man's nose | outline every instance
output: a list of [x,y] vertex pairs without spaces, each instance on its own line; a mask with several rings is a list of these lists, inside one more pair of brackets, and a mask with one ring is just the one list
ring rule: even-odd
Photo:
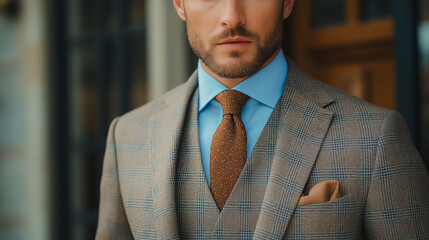
[[225,0],[224,12],[222,14],[220,20],[220,24],[224,27],[233,29],[239,26],[241,26],[245,25],[246,21],[246,17],[244,11],[244,7],[243,0]]

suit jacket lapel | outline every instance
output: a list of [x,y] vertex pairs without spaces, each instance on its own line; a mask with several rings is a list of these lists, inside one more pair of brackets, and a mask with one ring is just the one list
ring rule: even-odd
[[185,85],[185,89],[182,88],[171,91],[165,98],[166,107],[158,112],[157,114],[153,115],[149,122],[149,135],[151,167],[151,179],[153,203],[155,220],[156,231],[159,239],[179,238],[177,222],[175,198],[175,185],[176,161],[185,118],[188,104],[197,84],[197,75],[195,71]]
[[291,217],[312,169],[330,124],[333,114],[324,107],[334,101],[323,89],[323,85],[311,79],[300,72],[293,62],[288,61],[290,68],[284,94],[283,94],[276,107],[279,107],[281,112],[278,128],[277,140],[271,170],[260,213],[256,226],[254,237],[256,239],[281,239],[285,233]]

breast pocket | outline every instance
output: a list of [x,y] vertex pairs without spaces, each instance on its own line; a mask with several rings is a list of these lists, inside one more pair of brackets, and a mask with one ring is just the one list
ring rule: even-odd
[[343,196],[343,197],[330,201],[302,206],[297,206],[292,217],[285,236],[285,239],[301,238],[308,239],[362,239],[362,227],[363,213],[365,205],[361,202],[356,202],[351,200],[348,195]]

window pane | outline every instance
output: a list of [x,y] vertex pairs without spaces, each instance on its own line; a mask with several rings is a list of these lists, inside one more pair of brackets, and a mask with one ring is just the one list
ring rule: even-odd
[[67,165],[69,173],[67,188],[70,198],[69,210],[72,218],[67,228],[71,229],[73,239],[93,239],[96,227],[99,196],[99,182],[107,132],[107,128],[113,118],[118,116],[122,113],[147,102],[146,69],[146,45],[144,0],[67,0],[70,44],[67,50],[69,54],[68,77],[69,104],[66,108],[70,116],[70,120],[67,126],[71,143],[68,147],[68,156]]
[[125,1],[128,2],[128,12],[129,24],[132,25],[143,25],[145,21],[145,9],[144,5],[145,0],[129,0]]
[[70,94],[70,108],[72,118],[70,119],[72,142],[87,140],[96,138],[98,131],[98,111],[99,107],[97,91],[98,86],[96,81],[95,64],[95,48],[91,45],[86,45],[73,48],[71,53],[70,70],[71,79],[69,84]]
[[110,122],[116,117],[119,116],[119,88],[117,85],[117,81],[118,77],[121,79],[121,76],[118,76],[117,72],[117,66],[116,61],[118,61],[117,55],[116,48],[114,41],[111,41],[106,44],[104,52],[105,52],[106,62],[105,61],[106,66],[103,70],[106,74],[105,73],[106,81],[107,85],[105,90],[106,94],[105,98],[107,98],[104,104],[106,111],[107,117],[104,121],[105,126],[109,126]]
[[360,1],[361,7],[360,5],[361,11],[361,19],[366,20],[370,20],[378,18],[380,18],[392,15],[393,11],[393,5],[392,0],[362,0]]
[[[95,0],[74,0],[69,2],[69,23],[71,36],[81,36],[82,34],[95,32],[97,30],[110,30],[108,31],[116,30],[118,26],[118,2],[123,0],[103,0],[101,5],[96,7]],[[100,17],[99,23],[97,23],[97,17]]]
[[343,24],[345,21],[345,0],[312,0],[312,25],[314,28],[318,28],[330,26]]
[[[118,7],[116,4],[119,2],[116,0],[104,0],[103,3],[104,3],[106,8],[105,21],[106,29],[109,30],[116,30],[118,26],[118,16],[117,11]],[[118,0],[121,1],[123,0]]]
[[147,102],[148,98],[147,93],[147,83],[146,79],[147,73],[146,65],[147,67],[146,58],[146,43],[145,38],[136,38],[131,41],[131,58],[132,64],[131,89],[130,89],[132,96],[132,108],[137,107]]
[[95,17],[95,7],[94,0],[74,0],[68,1],[69,11],[69,23],[70,29],[72,36],[75,36],[84,33],[93,32],[96,26]]
[[94,178],[96,177],[98,152],[96,151],[81,151],[83,152],[75,151],[72,155],[69,167],[70,171],[70,189],[72,217],[73,233],[73,239],[93,239],[95,232],[95,227],[93,227],[97,222],[98,192],[99,190],[98,182]]

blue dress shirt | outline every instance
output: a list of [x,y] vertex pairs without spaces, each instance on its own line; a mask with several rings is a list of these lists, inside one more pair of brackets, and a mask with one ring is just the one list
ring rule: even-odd
[[[280,51],[274,60],[254,75],[238,84],[233,89],[244,93],[250,97],[242,111],[242,118],[247,134],[247,156],[248,158],[273,110],[283,92],[288,70],[288,66],[282,51]],[[198,71],[199,105],[198,126],[203,166],[207,181],[210,187],[210,149],[213,136],[223,117],[223,112],[221,104],[214,99],[218,94],[229,89],[205,72],[198,62]]]

